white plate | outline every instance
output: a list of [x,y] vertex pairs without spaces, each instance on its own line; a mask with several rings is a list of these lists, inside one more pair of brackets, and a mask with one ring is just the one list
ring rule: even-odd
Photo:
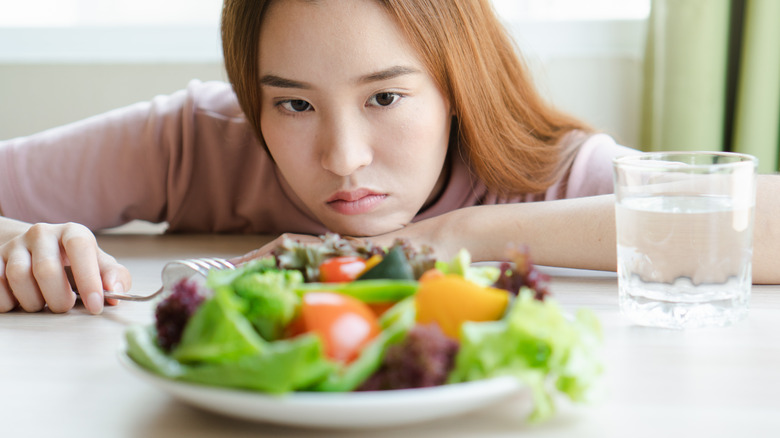
[[353,429],[397,426],[454,416],[496,403],[512,395],[524,392],[530,398],[530,391],[513,377],[502,377],[430,388],[368,392],[332,393],[295,393],[279,396],[275,396],[249,391],[221,388],[183,382],[160,377],[142,368],[121,351],[119,357],[121,363],[132,372],[177,399],[206,410],[232,417],[254,421],[312,428]]

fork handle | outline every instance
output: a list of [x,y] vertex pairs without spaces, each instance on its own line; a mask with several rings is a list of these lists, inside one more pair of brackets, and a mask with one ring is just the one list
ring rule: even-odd
[[159,295],[163,290],[163,288],[161,288],[153,294],[147,295],[136,295],[120,293],[115,292],[111,291],[103,291],[104,298],[120,300],[129,301],[135,301],[139,302],[151,300],[153,298]]

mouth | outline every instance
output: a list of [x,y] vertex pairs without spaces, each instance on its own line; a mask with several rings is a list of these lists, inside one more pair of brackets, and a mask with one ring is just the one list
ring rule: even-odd
[[340,191],[331,196],[326,203],[330,208],[341,214],[350,215],[364,214],[370,212],[386,199],[388,195],[371,191],[367,189],[358,189],[350,191]]

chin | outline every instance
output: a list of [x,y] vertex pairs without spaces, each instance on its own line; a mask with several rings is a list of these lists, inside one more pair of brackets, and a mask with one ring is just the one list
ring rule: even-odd
[[360,237],[372,237],[403,229],[404,225],[397,222],[372,220],[373,221],[348,221],[353,223],[346,223],[342,222],[337,224],[327,224],[329,230],[345,236]]

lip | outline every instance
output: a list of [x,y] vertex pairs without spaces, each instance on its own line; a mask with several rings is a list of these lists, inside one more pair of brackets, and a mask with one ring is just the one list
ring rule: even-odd
[[383,201],[387,198],[386,194],[376,192],[366,189],[356,189],[358,190],[340,191],[332,195],[326,202],[330,208],[341,214],[350,215],[364,214],[372,211]]

